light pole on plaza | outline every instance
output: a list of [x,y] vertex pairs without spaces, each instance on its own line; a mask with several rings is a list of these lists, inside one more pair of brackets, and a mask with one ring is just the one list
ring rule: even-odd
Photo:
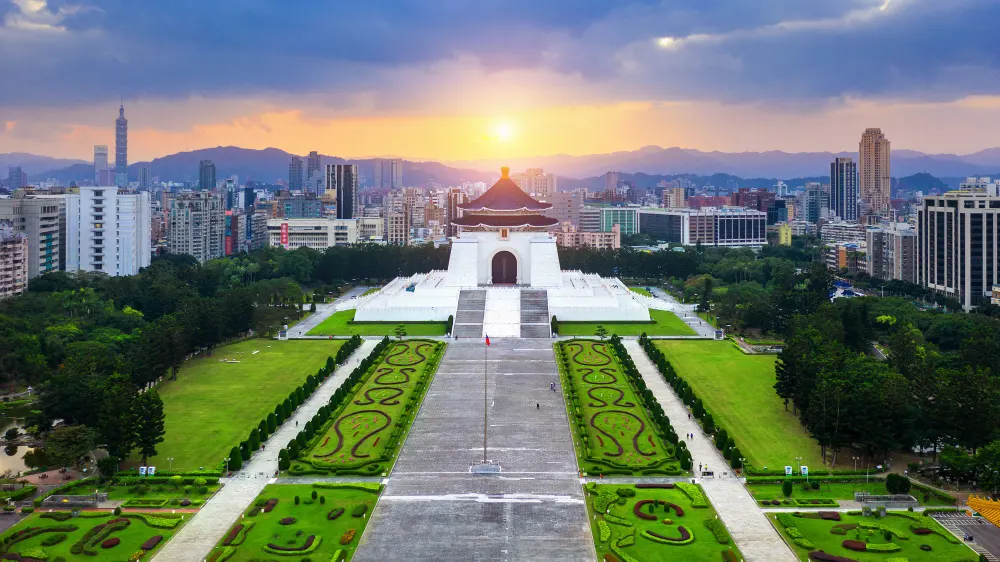
[[169,457],[167,458],[169,465],[169,470],[173,471],[172,470],[172,462],[174,459],[173,457]]

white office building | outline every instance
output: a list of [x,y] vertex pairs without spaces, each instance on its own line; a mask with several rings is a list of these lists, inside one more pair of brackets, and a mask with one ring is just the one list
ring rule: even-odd
[[131,193],[113,186],[83,186],[79,193],[66,195],[67,236],[66,261],[66,271],[102,272],[111,276],[134,275],[151,263],[151,221],[149,192]]

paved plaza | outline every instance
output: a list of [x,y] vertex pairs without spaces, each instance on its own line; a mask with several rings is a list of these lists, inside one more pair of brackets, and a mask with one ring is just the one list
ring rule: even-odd
[[229,479],[223,479],[225,485],[202,508],[153,558],[158,562],[198,562],[204,560],[215,545],[261,492],[267,484],[274,481],[273,476],[278,468],[278,451],[297,435],[300,429],[329,399],[346,378],[375,347],[376,341],[366,341],[355,351],[347,362],[336,370],[290,418],[265,442],[265,450],[255,454],[240,473]]
[[[358,562],[392,560],[592,560],[596,559],[551,340],[493,339],[488,362],[489,458],[502,464],[501,475],[471,475],[469,465],[482,460],[484,341],[477,339],[450,343],[354,558]],[[556,383],[556,392],[550,391],[550,383]]]

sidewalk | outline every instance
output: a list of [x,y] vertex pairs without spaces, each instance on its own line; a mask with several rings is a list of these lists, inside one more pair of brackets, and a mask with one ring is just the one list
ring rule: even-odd
[[206,559],[213,547],[239,518],[268,483],[272,483],[278,464],[277,458],[279,450],[291,440],[329,399],[346,378],[374,348],[378,342],[366,340],[337,371],[322,384],[265,443],[265,450],[256,453],[236,477],[221,480],[226,483],[179,532],[153,558],[159,562],[198,562]]
[[[753,498],[737,478],[708,478],[699,481],[705,492],[748,562],[795,562],[797,558],[770,523]],[[685,439],[695,468],[701,463],[720,475],[724,472],[732,473],[729,465],[702,431],[697,422],[689,418],[688,411],[648,358],[637,341],[630,340],[623,342],[648,387],[660,404],[680,437],[693,432],[694,439]]]

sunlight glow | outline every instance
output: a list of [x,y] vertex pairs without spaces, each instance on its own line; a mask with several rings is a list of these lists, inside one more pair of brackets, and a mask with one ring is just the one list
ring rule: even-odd
[[506,122],[501,122],[496,125],[493,132],[496,139],[500,141],[509,141],[512,137],[514,132],[511,124]]
[[663,37],[658,40],[658,44],[662,47],[669,47],[675,44],[677,40],[673,37]]

